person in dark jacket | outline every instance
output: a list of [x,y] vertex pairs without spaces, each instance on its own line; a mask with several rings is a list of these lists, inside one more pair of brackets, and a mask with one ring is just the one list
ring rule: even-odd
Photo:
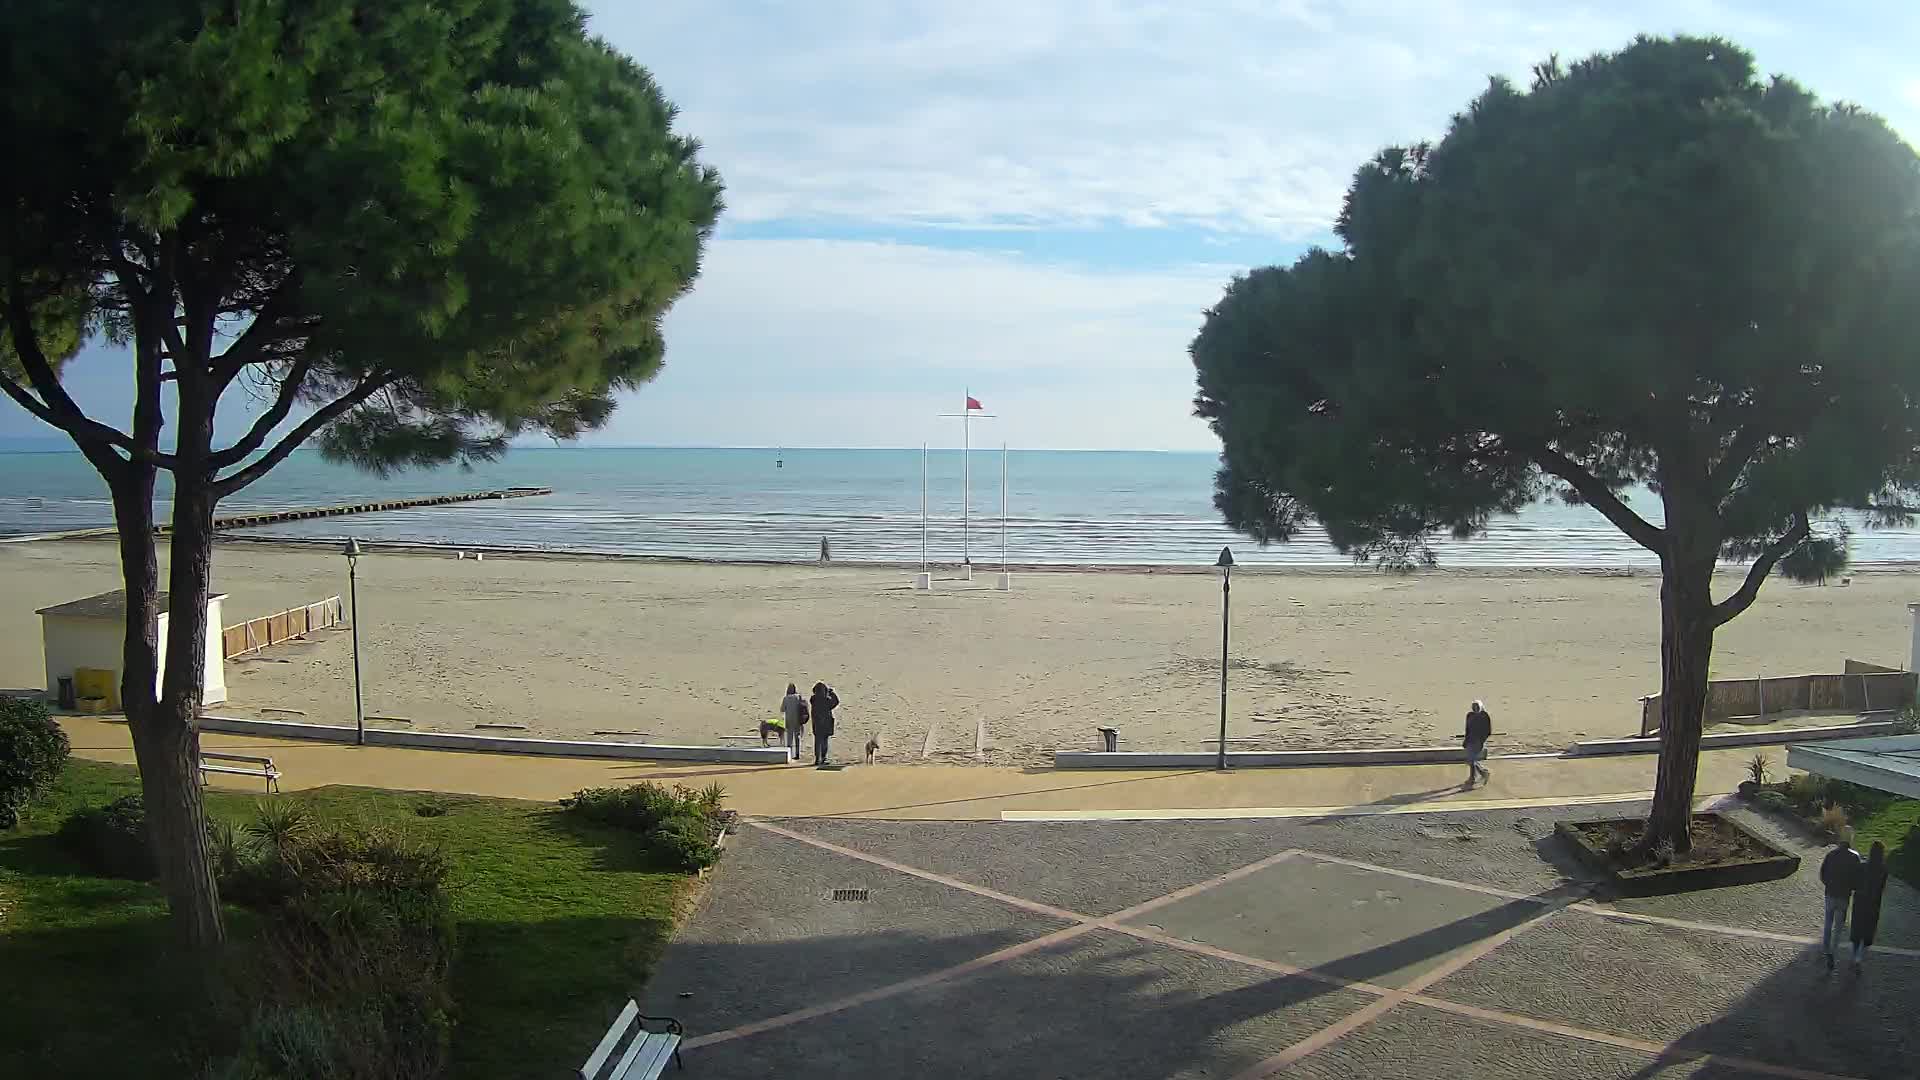
[[823,682],[816,682],[810,700],[814,733],[815,767],[827,765],[829,748],[829,741],[835,730],[834,709],[839,706],[840,700],[835,692]]
[[1490,716],[1481,700],[1474,700],[1466,717],[1463,741],[1466,750],[1469,774],[1464,786],[1469,789],[1473,788],[1477,780],[1483,782],[1490,780],[1490,773],[1484,765],[1486,745],[1492,733]]
[[1872,946],[1876,934],[1884,892],[1888,879],[1885,845],[1877,840],[1872,845],[1854,894],[1852,914],[1852,958],[1857,969],[1864,959],[1867,949]]
[[1825,891],[1822,947],[1828,969],[1832,971],[1835,965],[1834,949],[1840,942],[1846,927],[1849,906],[1853,895],[1860,882],[1863,867],[1860,856],[1850,845],[1849,838],[1843,835],[1821,863],[1820,875]]

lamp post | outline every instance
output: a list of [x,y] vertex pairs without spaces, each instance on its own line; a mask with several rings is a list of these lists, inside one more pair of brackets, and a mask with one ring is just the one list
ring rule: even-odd
[[349,563],[352,646],[353,655],[356,732],[356,745],[364,745],[365,724],[362,701],[360,655],[357,609],[357,559],[363,553],[357,538],[350,537],[342,551]]
[[1223,547],[1215,565],[1222,570],[1222,638],[1219,735],[1217,767],[1222,770],[1227,769],[1227,718],[1228,714],[1227,691],[1229,633],[1230,589],[1231,572],[1234,562],[1230,547]]

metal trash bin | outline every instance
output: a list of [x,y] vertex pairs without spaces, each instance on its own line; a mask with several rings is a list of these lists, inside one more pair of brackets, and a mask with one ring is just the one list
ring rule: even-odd
[[1117,752],[1117,741],[1118,735],[1117,728],[1111,727],[1098,727],[1097,730],[1100,734],[1102,739],[1104,752],[1111,753]]
[[57,678],[57,701],[58,707],[64,710],[75,710],[77,703],[77,697],[74,679],[69,676],[62,676]]

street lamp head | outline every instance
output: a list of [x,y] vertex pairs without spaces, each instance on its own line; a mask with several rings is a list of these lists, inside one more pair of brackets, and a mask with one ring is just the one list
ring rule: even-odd
[[1216,562],[1216,566],[1225,570],[1230,569],[1234,564],[1234,557],[1229,547],[1223,547]]
[[357,537],[350,537],[347,541],[345,546],[342,552],[352,564],[362,553],[362,549]]

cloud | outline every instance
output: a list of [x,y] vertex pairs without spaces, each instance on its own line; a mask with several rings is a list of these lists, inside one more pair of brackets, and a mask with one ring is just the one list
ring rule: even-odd
[[1196,265],[1159,272],[1113,272],[1049,264],[1016,254],[832,240],[721,240],[714,241],[699,284],[668,316],[668,367],[656,382],[627,399],[599,443],[900,446],[958,441],[958,429],[935,414],[954,411],[967,388],[1001,416],[985,438],[1025,447],[1211,448],[1213,437],[1190,413],[1194,381],[1185,348],[1234,269]]
[[1624,45],[1637,31],[1721,33],[1756,50],[1764,69],[1789,71],[1822,93],[1886,110],[1908,132],[1920,131],[1920,104],[1906,99],[1906,46],[1920,31],[1907,4],[1889,2],[1841,21],[1785,4],[1698,1],[1542,4],[1529,0],[1424,0],[1418,3],[1241,0],[1204,4],[1008,0],[822,3],[776,7],[662,1],[648,4],[600,3],[591,27],[652,69],[729,182],[730,222],[851,221],[922,225],[1176,226],[1311,239],[1326,232],[1352,170],[1381,145],[1434,137],[1494,72],[1519,77],[1551,51],[1570,57]]

